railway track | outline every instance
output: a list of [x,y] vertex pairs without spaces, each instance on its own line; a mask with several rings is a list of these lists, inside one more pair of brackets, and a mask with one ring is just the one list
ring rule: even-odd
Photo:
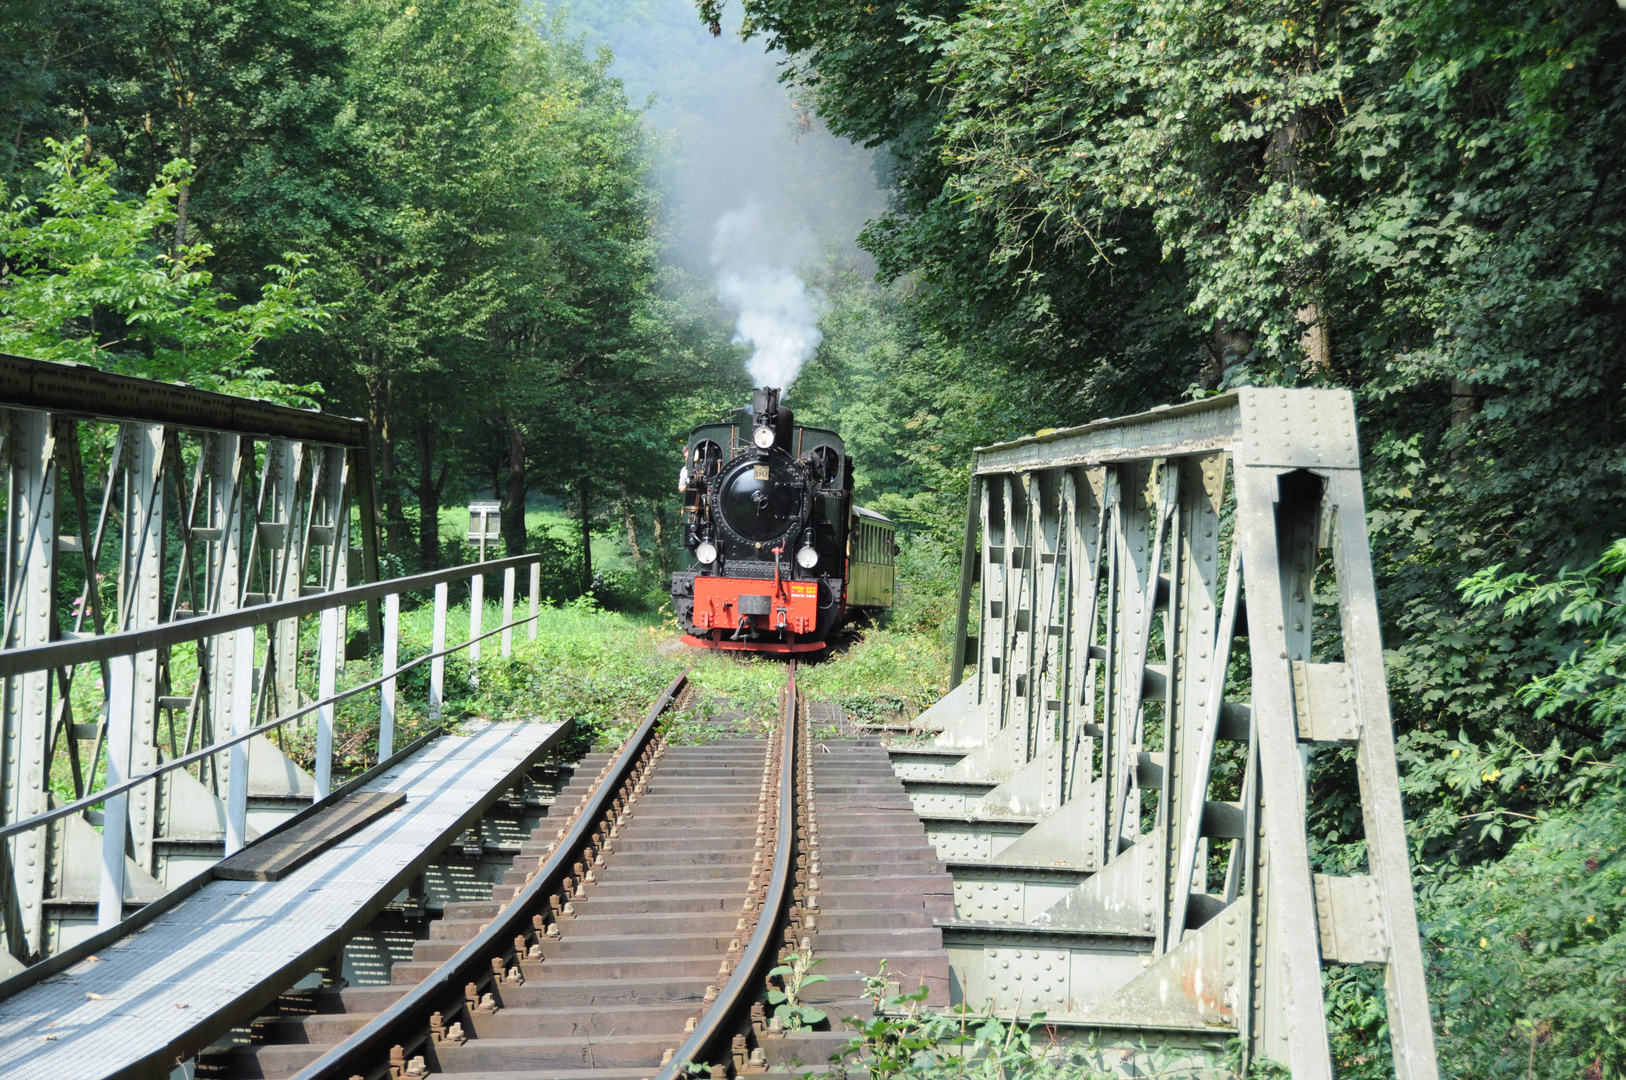
[[[929,983],[935,1003],[948,1001],[948,959],[932,920],[952,913],[952,885],[879,746],[813,739],[791,665],[770,732],[726,712],[691,745],[676,745],[662,721],[694,696],[682,677],[672,683],[619,752],[586,756],[487,901],[450,903],[383,986],[331,986],[284,998],[253,1027],[253,1043],[200,1058],[198,1077],[394,1078],[444,1073],[515,1080],[637,1080],[821,1066],[842,1040],[840,1018],[869,1011],[862,979],[885,959],[896,980]],[[829,1021],[787,1031],[766,1001],[770,970],[792,951],[819,958],[827,982],[806,988],[801,1004],[825,1012]]]

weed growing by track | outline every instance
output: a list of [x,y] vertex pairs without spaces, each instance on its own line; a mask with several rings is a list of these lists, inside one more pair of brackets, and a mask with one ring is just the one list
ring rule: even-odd
[[[584,751],[596,742],[618,743],[641,720],[653,700],[683,667],[684,659],[668,647],[672,633],[648,619],[602,611],[587,597],[561,607],[545,607],[539,612],[537,639],[531,641],[524,626],[515,629],[512,657],[501,657],[498,637],[485,639],[477,679],[463,651],[446,657],[444,720],[451,723],[471,719],[546,722],[576,720],[576,750]],[[339,703],[335,719],[335,771],[355,773],[377,760],[379,692],[374,689]],[[430,664],[423,664],[398,679],[395,746],[401,747],[435,725],[428,715]],[[401,662],[430,652],[433,611],[426,605],[401,615]],[[286,735],[285,748],[307,769],[314,757],[314,727],[304,725]],[[379,676],[377,656],[347,663],[340,686],[354,686]],[[448,611],[447,642],[467,640],[469,620],[467,607]],[[484,612],[483,625],[489,628],[501,625],[501,607],[491,603]]]
[[1102,1080],[1127,1074],[1145,1078],[1180,1077],[1190,1080],[1217,1080],[1230,1072],[1196,1066],[1168,1049],[1144,1047],[1138,1050],[1103,1049],[1087,1043],[1063,1045],[1043,1023],[1043,1013],[1036,1013],[1031,1021],[1013,1023],[968,1012],[938,1011],[925,1007],[929,989],[924,985],[900,994],[884,959],[878,972],[866,978],[864,995],[871,1003],[873,1016],[845,1018],[845,1026],[856,1034],[834,1054],[822,1080],[844,1080],[855,1073],[867,1073],[871,1080]]
[[[803,666],[797,679],[800,687],[810,699],[837,703],[847,720],[862,723],[906,722],[938,700],[948,688],[948,661],[933,633],[872,627],[859,632],[855,640],[839,647],[830,655]],[[816,732],[825,738],[837,733]]]
[[[512,657],[501,657],[498,637],[485,639],[477,674],[464,651],[446,656],[444,722],[471,719],[548,722],[575,719],[577,749],[618,746],[643,718],[651,702],[679,671],[693,664],[687,705],[669,721],[669,736],[677,743],[705,742],[733,729],[765,733],[778,720],[786,663],[778,658],[701,651],[680,645],[675,627],[658,617],[604,611],[585,596],[565,606],[541,608],[535,641],[523,626],[515,629]],[[837,702],[851,721],[866,722],[913,716],[946,690],[947,665],[934,638],[927,633],[873,628],[853,633],[828,655],[800,664],[797,683],[809,698]],[[353,775],[377,761],[379,692],[373,689],[339,703],[335,718],[335,773]],[[431,665],[423,663],[398,679],[395,746],[401,747],[436,726],[427,713]],[[432,608],[423,605],[401,612],[400,656],[403,663],[431,651]],[[309,769],[314,761],[314,723],[300,723],[274,737],[298,763]],[[377,655],[347,663],[339,681],[340,689],[375,679],[380,672]],[[314,698],[315,626],[312,620],[302,637],[301,685]],[[469,616],[467,605],[448,610],[446,641],[467,641]],[[488,603],[481,623],[487,629],[501,625],[500,605]],[[364,634],[365,614],[359,607],[351,613],[351,634]]]

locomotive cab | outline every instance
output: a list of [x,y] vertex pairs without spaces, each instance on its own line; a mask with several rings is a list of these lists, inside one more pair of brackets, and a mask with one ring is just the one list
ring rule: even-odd
[[848,612],[850,538],[856,521],[852,512],[852,466],[837,432],[795,425],[793,411],[780,403],[778,389],[756,389],[750,405],[728,421],[697,426],[688,436],[678,486],[684,500],[684,542],[693,562],[672,576],[673,610],[692,645],[770,652],[802,652],[820,649]]

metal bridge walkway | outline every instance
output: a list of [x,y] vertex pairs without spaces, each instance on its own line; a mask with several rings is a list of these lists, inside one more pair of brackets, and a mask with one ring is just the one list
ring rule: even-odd
[[258,1011],[288,985],[330,956],[421,872],[424,862],[449,843],[524,774],[559,729],[557,724],[472,724],[471,734],[442,736],[361,790],[406,792],[407,802],[276,882],[214,880],[170,911],[90,958],[0,1003],[0,1074],[11,1080],[168,1076],[173,1066]]

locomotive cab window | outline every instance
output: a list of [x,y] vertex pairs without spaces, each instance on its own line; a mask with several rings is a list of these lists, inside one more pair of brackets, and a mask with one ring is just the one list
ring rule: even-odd
[[690,468],[693,475],[700,476],[714,475],[721,470],[723,463],[722,449],[717,442],[709,440],[702,440],[694,445],[691,454]]

